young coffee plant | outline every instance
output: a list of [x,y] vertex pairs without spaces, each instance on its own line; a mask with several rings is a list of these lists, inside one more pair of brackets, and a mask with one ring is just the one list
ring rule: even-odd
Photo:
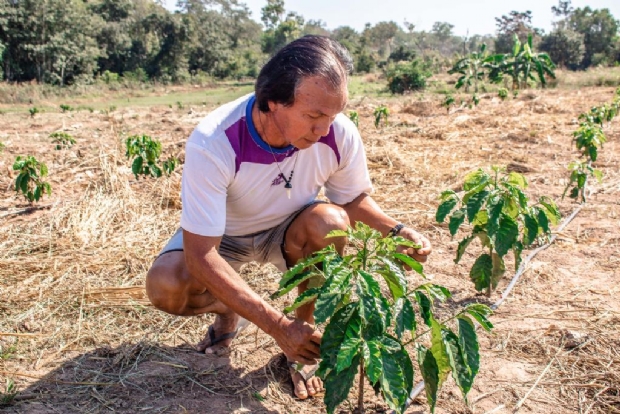
[[29,108],[29,110],[30,116],[34,118],[35,115],[40,112],[38,108],[36,107],[31,107],[33,108]]
[[42,179],[48,175],[48,168],[43,162],[39,162],[35,157],[31,156],[24,157],[18,156],[13,165],[13,170],[20,172],[15,181],[15,191],[23,194],[26,199],[32,203],[39,200],[43,194],[51,195],[51,185]]
[[437,222],[442,223],[451,212],[448,225],[450,233],[453,237],[466,220],[472,226],[470,234],[459,242],[455,263],[459,263],[466,249],[475,238],[479,239],[483,248],[488,250],[477,258],[470,271],[470,277],[478,291],[486,290],[489,297],[505,272],[504,257],[511,249],[515,255],[515,270],[520,264],[522,251],[540,238],[550,234],[549,223],[557,224],[561,216],[555,203],[548,197],[542,196],[537,204],[531,205],[524,191],[527,186],[527,182],[524,176],[515,172],[508,173],[503,169],[493,166],[491,174],[479,169],[466,175],[463,187],[464,193],[461,197],[453,190],[444,191],[441,195],[441,202],[436,213]]
[[173,172],[178,162],[175,158],[170,158],[164,162],[161,168],[159,164],[162,149],[161,144],[158,140],[154,139],[147,135],[137,135],[126,138],[126,155],[128,159],[133,159],[132,166],[132,171],[137,180],[140,175],[146,176],[150,176],[158,178],[162,176],[162,173],[169,175]]
[[441,105],[446,108],[446,109],[448,113],[450,112],[450,108],[454,105],[455,101],[454,95],[448,94],[442,102]]
[[[301,261],[282,276],[279,289],[271,298],[280,297],[307,280],[309,286],[284,312],[290,312],[315,300],[314,318],[317,325],[324,327],[320,351],[322,359],[316,374],[323,379],[326,391],[324,398],[328,413],[333,413],[347,397],[359,371],[358,411],[363,413],[363,391],[366,380],[381,394],[388,405],[400,414],[406,409],[406,402],[414,384],[414,367],[406,346],[413,345],[421,375],[425,382],[427,399],[433,412],[438,391],[450,372],[465,398],[479,369],[479,346],[474,324],[475,319],[488,331],[493,326],[487,319],[491,309],[483,305],[473,303],[443,323],[437,320],[434,307],[434,299],[444,301],[450,297],[450,292],[443,287],[428,283],[410,287],[405,265],[424,277],[422,265],[399,250],[417,246],[402,237],[382,237],[378,231],[358,222],[355,227],[344,231],[332,231],[327,237],[346,237],[351,247],[352,254],[340,256],[332,245]],[[416,315],[428,329],[420,334]],[[426,334],[430,334],[430,342],[421,340]]]
[[374,124],[376,128],[379,128],[382,118],[384,121],[384,126],[387,126],[388,124],[389,109],[385,106],[381,105],[374,110],[374,115],[375,119]]
[[17,389],[13,380],[8,378],[7,377],[5,385],[5,391],[0,393],[0,408],[9,406],[15,398],[17,394]]
[[359,127],[359,115],[357,111],[356,111],[353,110],[349,112],[349,119],[354,123],[356,127]]
[[76,141],[70,134],[63,132],[54,132],[48,137],[52,138],[52,144],[56,144],[55,147],[56,150],[60,150],[69,148],[74,145]]
[[72,111],[74,109],[69,105],[65,104],[61,104],[60,107],[60,108],[63,113]]
[[590,111],[579,116],[580,124],[578,128],[573,134],[576,147],[581,154],[582,161],[574,161],[569,164],[570,178],[562,196],[563,198],[570,189],[569,197],[581,202],[587,202],[586,198],[585,190],[588,177],[593,177],[600,183],[602,180],[602,172],[591,165],[596,162],[599,150],[607,140],[604,131],[605,123],[610,123],[618,113],[620,109],[620,87],[616,92],[614,99],[611,104],[606,104],[599,107],[593,107]]
[[502,87],[503,88],[499,88],[498,93],[499,98],[503,101],[505,101],[508,97],[508,91],[506,88]]

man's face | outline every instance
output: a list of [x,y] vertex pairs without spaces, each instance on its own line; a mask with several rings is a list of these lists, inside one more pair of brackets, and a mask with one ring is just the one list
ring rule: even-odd
[[322,137],[328,134],[331,125],[338,114],[343,111],[347,103],[348,92],[346,83],[337,89],[320,77],[309,77],[302,80],[296,91],[294,104],[288,107],[278,103],[269,102],[270,111],[276,127],[286,142],[286,145],[291,144],[300,149],[308,148]]

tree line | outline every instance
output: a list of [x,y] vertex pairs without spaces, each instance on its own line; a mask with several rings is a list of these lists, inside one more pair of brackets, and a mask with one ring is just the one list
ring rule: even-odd
[[510,51],[515,33],[524,43],[531,33],[539,50],[546,51],[559,66],[574,70],[587,68],[593,65],[614,65],[620,62],[619,23],[607,9],[572,8],[570,0],[560,2],[551,9],[557,18],[551,33],[532,26],[532,13],[515,11],[496,19],[497,31],[495,35],[455,36],[450,23],[437,21],[430,31],[416,30],[414,25],[406,21],[400,25],[391,20],[368,25],[360,32],[346,25],[329,31],[322,20],[307,20],[296,12],[286,10],[284,0],[267,0],[260,17],[261,23],[254,21],[247,6],[238,0],[178,0],[175,11],[167,10],[158,0],[0,0],[0,79],[11,82],[33,81],[62,85],[93,82],[99,79],[109,83],[121,79],[137,81],[184,82],[197,77],[227,79],[255,77],[266,59],[285,44],[305,34],[319,34],[331,36],[347,47],[354,57],[356,73],[366,73],[389,66],[392,62],[420,60],[429,71],[445,71],[453,61],[486,44],[498,54]]

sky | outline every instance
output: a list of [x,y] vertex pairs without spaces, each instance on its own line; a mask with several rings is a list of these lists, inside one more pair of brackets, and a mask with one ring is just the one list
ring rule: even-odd
[[[454,25],[453,33],[460,36],[492,34],[496,32],[495,17],[509,14],[513,10],[521,12],[531,10],[533,17],[532,22],[534,27],[541,28],[548,32],[553,28],[551,24],[555,19],[550,8],[558,4],[558,0],[523,0],[508,2],[497,0],[378,0],[285,0],[286,12],[294,11],[308,20],[322,20],[328,29],[334,29],[340,26],[350,26],[360,33],[367,22],[373,24],[383,21],[394,21],[403,27],[405,21],[415,24],[415,31],[430,31],[436,21],[447,22]],[[615,19],[620,20],[620,0],[572,0],[573,8],[581,8],[588,6],[594,9],[608,8]],[[261,10],[266,4],[266,0],[238,0],[247,5],[251,12],[254,20],[260,22]],[[167,7],[172,10],[177,0],[164,0]]]

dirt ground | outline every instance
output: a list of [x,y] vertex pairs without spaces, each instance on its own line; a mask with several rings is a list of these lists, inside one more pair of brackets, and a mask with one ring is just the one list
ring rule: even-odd
[[[229,356],[201,356],[192,348],[204,335],[212,317],[183,318],[167,315],[150,307],[143,288],[145,274],[157,252],[176,229],[180,215],[180,172],[158,180],[135,180],[124,154],[123,138],[133,134],[148,134],[161,140],[166,154],[183,157],[184,141],[198,121],[213,107],[176,108],[162,107],[128,107],[109,112],[40,113],[33,117],[25,113],[0,114],[0,141],[6,146],[0,155],[0,392],[13,380],[18,392],[8,405],[0,398],[0,411],[15,413],[121,412],[204,413],[324,413],[322,399],[294,400],[282,354],[272,339],[252,325],[236,339]],[[597,165],[605,174],[603,182],[592,186],[588,203],[548,249],[537,255],[507,300],[491,318],[496,328],[489,335],[480,331],[482,366],[466,405],[450,378],[441,392],[436,413],[620,413],[620,120],[606,130],[608,142],[600,153]],[[491,300],[476,292],[467,277],[477,249],[472,248],[458,266],[453,263],[460,234],[452,241],[446,226],[434,221],[440,191],[459,188],[467,171],[498,165],[524,171],[531,200],[545,194],[557,200],[565,217],[578,206],[561,196],[568,176],[566,165],[578,156],[571,141],[578,114],[612,99],[613,88],[583,88],[579,90],[530,90],[504,102],[492,95],[484,95],[477,109],[444,109],[436,97],[418,95],[380,101],[355,97],[348,108],[358,110],[377,200],[388,213],[428,235],[435,249],[424,270],[434,282],[447,286],[455,297],[441,309],[449,314],[472,300],[490,304],[499,298],[513,273],[503,280]],[[31,154],[48,163],[53,194],[32,207],[13,192],[11,166],[17,155]],[[247,265],[243,273],[249,284],[265,298],[276,289],[280,275],[270,266]],[[54,131],[66,131],[78,141],[73,148],[55,152],[48,136]],[[373,125],[373,109],[384,102],[390,109],[389,126],[378,129]],[[370,392],[366,392],[367,412],[382,412],[388,408]],[[424,395],[413,403],[406,413],[428,413]],[[340,409],[350,413],[356,393]],[[293,299],[292,295],[276,303],[280,308]],[[412,273],[411,283],[420,282]]]

